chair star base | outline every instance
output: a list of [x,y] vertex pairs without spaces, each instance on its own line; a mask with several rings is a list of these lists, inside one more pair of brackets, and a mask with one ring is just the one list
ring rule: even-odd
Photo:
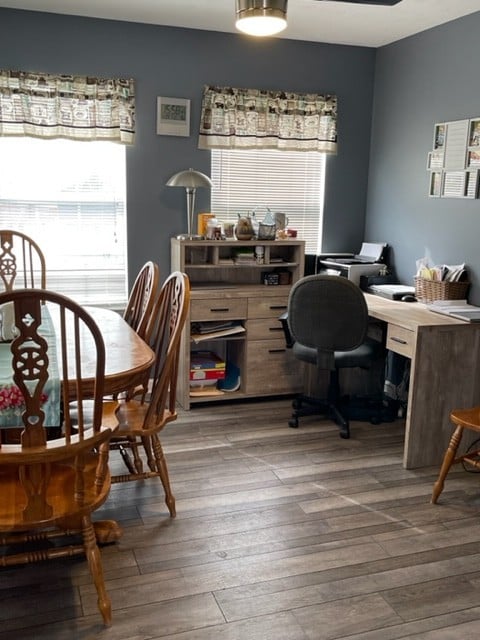
[[349,421],[356,421],[369,422],[373,424],[378,424],[395,421],[398,413],[398,403],[378,397],[355,397],[351,398],[347,396],[342,397],[339,402],[330,402],[305,395],[301,395],[294,399],[292,404],[293,412],[288,424],[293,428],[298,428],[298,418],[311,415],[321,415],[334,421],[340,428],[340,437],[348,439],[350,435]]

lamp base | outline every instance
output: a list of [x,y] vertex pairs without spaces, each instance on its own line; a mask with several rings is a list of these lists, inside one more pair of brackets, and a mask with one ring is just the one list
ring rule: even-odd
[[201,235],[191,234],[186,233],[188,234],[180,234],[175,237],[179,240],[202,240],[205,238]]

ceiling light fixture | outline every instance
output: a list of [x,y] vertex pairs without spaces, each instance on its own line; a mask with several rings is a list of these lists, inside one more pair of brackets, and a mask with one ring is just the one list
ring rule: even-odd
[[246,34],[259,37],[274,35],[285,29],[287,25],[286,17],[288,0],[236,0],[236,28]]

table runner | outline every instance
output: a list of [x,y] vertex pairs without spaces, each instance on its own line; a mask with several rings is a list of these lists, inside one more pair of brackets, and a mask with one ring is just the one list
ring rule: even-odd
[[[60,383],[56,347],[55,332],[51,317],[46,305],[42,305],[42,322],[38,332],[48,342],[49,372],[49,377],[45,384],[42,396],[42,408],[45,414],[44,426],[49,427],[60,427]],[[23,427],[22,415],[25,407],[23,395],[13,381],[11,342],[0,342],[0,428],[17,427]]]

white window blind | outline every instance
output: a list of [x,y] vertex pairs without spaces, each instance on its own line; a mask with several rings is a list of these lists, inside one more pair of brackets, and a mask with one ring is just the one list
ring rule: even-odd
[[124,307],[127,295],[126,224],[126,182],[125,149],[123,145],[107,142],[82,142],[59,139],[53,140],[41,140],[25,137],[0,137],[0,227],[21,231],[34,239],[44,253],[47,269],[47,288],[63,293],[83,304]]
[[243,215],[259,207],[264,215],[266,206],[273,212],[280,211],[286,213],[289,221],[288,226],[298,231],[298,238],[306,241],[305,253],[316,254],[321,252],[325,174],[325,154],[316,152],[297,152],[270,150],[211,150],[212,180],[215,186],[211,195],[211,209],[220,220],[236,222],[238,213]]

